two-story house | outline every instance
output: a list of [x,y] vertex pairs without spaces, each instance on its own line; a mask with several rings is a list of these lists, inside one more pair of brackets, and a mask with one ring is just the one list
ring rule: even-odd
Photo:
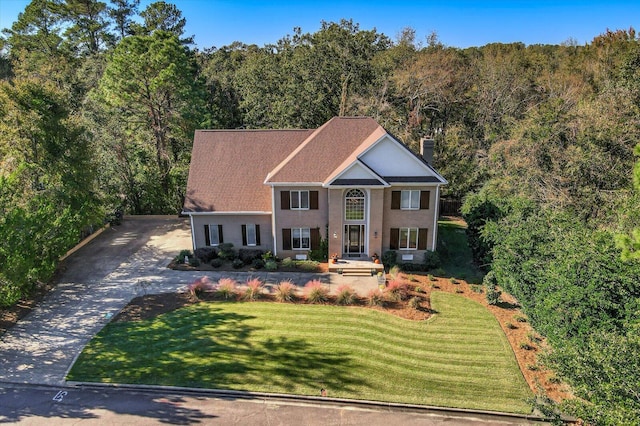
[[184,211],[190,217],[194,249],[230,241],[237,248],[252,247],[271,251],[279,257],[304,257],[310,249],[317,248],[323,238],[328,240],[329,252],[348,258],[369,258],[374,252],[380,255],[388,250],[395,250],[406,261],[422,261],[425,250],[436,250],[437,224],[440,187],[448,182],[432,168],[433,140],[424,140],[421,144],[421,157],[415,154],[381,127],[375,120],[367,117],[335,117],[316,130],[200,130],[195,133]]

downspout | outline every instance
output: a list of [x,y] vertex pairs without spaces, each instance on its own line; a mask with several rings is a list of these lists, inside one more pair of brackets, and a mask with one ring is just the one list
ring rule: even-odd
[[276,234],[277,236],[276,227],[276,223],[275,216],[276,208],[275,210],[276,205],[275,198],[275,188],[272,184],[271,189],[272,187],[272,213],[271,211],[272,231],[273,253],[273,257],[277,256],[277,243]]
[[193,251],[195,252],[196,248],[195,231],[193,220],[193,215],[189,214],[191,230],[192,242]]
[[436,249],[437,240],[438,224],[440,197],[440,185],[437,185],[436,187],[435,208],[433,231],[432,251],[435,251]]

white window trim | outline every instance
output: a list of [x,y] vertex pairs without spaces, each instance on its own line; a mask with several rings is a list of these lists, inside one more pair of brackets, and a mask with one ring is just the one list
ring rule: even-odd
[[[360,223],[367,219],[367,193],[361,189],[355,188],[351,188],[344,193],[343,200],[344,205],[343,210],[343,214],[345,222],[351,222]],[[362,218],[352,219],[354,218],[348,218],[348,209],[347,200],[352,199],[362,200]],[[361,197],[357,197],[349,196],[347,195],[353,190],[358,190],[362,195]],[[360,212],[360,210],[353,210],[353,212]]]
[[[399,250],[403,250],[408,251],[410,250],[415,251],[419,246],[418,237],[419,239],[419,228],[415,227],[400,227],[399,230],[399,239],[398,244]],[[415,230],[415,248],[409,247],[409,243],[411,239],[411,232]],[[403,230],[407,230],[407,235],[405,243],[408,247],[402,247],[402,238]]]
[[[301,227],[297,228],[291,228],[291,246],[292,250],[303,250],[307,251],[310,250],[311,240],[310,228],[304,227]],[[307,247],[295,247],[294,240],[295,240],[294,235],[295,231],[299,231],[300,233],[300,237],[299,237],[301,245],[302,246],[303,236],[303,231],[306,230],[308,235],[308,238],[309,246]]]
[[[309,190],[294,190],[290,191],[290,209],[293,210],[309,210],[310,208],[310,197]],[[307,195],[306,200],[307,204],[306,207],[302,206],[302,193],[306,193]],[[300,207],[294,207],[293,204],[294,198],[294,194],[296,194],[297,202],[298,200],[298,206]]]
[[[403,210],[419,210],[420,208],[420,203],[421,191],[419,190],[401,190],[401,199],[400,209]],[[403,198],[402,194],[409,192],[409,206],[403,206]],[[415,193],[417,193],[417,197],[418,203],[417,207],[411,207],[412,201],[414,197]]]
[[[208,224],[209,229],[209,233],[210,247],[215,247],[219,245],[220,243],[220,239],[218,231],[219,229],[219,224]],[[213,237],[213,233],[215,232],[216,240],[217,240],[214,244]]]
[[[247,246],[255,246],[257,245],[257,241],[256,228],[255,224],[245,224],[245,230],[246,234],[245,237],[247,244]],[[254,230],[253,231],[253,242],[251,242],[249,238],[251,234],[250,229]]]

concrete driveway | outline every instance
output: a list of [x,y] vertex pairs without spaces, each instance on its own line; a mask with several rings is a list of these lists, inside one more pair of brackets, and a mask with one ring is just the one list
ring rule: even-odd
[[[33,311],[0,338],[0,357],[3,367],[0,371],[0,382],[54,385],[63,384],[66,373],[77,356],[92,337],[133,298],[143,294],[183,291],[188,284],[205,275],[215,281],[223,276],[235,278],[239,283],[247,280],[248,272],[221,272],[175,271],[165,267],[180,250],[192,248],[188,220],[174,217],[127,217],[121,225],[109,228],[66,260],[57,285]],[[318,274],[262,272],[250,274],[272,285],[286,278],[301,286],[312,278],[319,278],[333,289],[345,281],[361,292],[377,286],[375,278],[348,278],[333,274]]]

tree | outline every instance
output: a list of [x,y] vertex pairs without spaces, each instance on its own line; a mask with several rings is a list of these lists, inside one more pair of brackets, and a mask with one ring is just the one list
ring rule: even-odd
[[120,40],[133,33],[132,26],[134,22],[131,18],[133,16],[137,13],[138,7],[140,3],[140,0],[111,0],[111,3],[115,6],[108,9],[108,13],[109,15],[115,23],[117,32]]
[[[184,28],[186,24],[186,19],[182,17],[182,12],[173,4],[162,1],[157,1],[149,5],[140,15],[144,20],[143,26],[138,25],[134,25],[134,33],[140,35],[150,35],[157,31],[163,31],[171,33],[180,38],[184,33]],[[189,44],[193,43],[193,37],[180,40],[184,44]]]
[[[197,76],[194,62],[175,34],[163,31],[156,31],[148,36],[130,36],[121,41],[110,59],[100,84],[100,95],[111,112],[120,118],[127,138],[141,146],[148,146],[153,154],[155,167],[151,169],[153,178],[159,185],[160,197],[165,201],[154,205],[153,212],[172,212],[181,207],[181,195],[186,179],[192,133],[203,121],[204,89]],[[153,142],[149,145],[146,138],[147,132]]]
[[108,31],[110,23],[108,20],[108,9],[106,3],[95,0],[66,0],[61,10],[63,16],[70,24],[65,32],[66,40],[72,51],[79,55],[89,55],[94,54],[107,47],[112,45],[114,41],[113,35]]
[[11,85],[0,82],[0,156],[2,163],[0,174],[0,237],[3,242],[0,252],[0,305],[7,306],[27,293],[39,282],[48,280],[53,273],[60,257],[79,240],[82,231],[89,225],[99,223],[101,215],[95,185],[95,172],[90,144],[85,131],[74,116],[70,114],[69,104],[63,92],[49,84],[44,86],[40,81],[17,80]]

